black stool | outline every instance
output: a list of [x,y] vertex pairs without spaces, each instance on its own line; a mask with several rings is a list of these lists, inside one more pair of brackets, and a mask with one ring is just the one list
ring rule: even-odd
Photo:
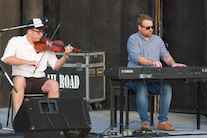
[[[136,94],[131,88],[127,86],[123,86],[124,90],[125,102],[125,115],[126,119],[125,117],[126,128],[128,128],[129,122],[129,96],[136,96]],[[113,115],[114,121],[115,127],[117,122],[117,117],[116,113],[117,109],[117,96],[120,96],[120,86],[114,86],[113,88],[114,92],[113,101],[116,102],[112,105],[114,105],[114,110]],[[153,121],[154,105],[154,96],[157,94],[151,93],[149,92],[148,96],[149,96],[150,117],[150,126],[153,126]]]

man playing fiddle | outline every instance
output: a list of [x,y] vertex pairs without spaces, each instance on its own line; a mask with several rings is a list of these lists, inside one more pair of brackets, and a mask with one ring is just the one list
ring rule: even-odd
[[14,89],[12,89],[13,107],[14,105],[15,115],[19,109],[22,104],[24,96],[24,93],[48,93],[48,98],[59,98],[59,86],[58,82],[47,78],[44,72],[47,68],[47,62],[53,70],[59,70],[63,66],[66,61],[69,54],[73,51],[73,47],[69,44],[65,47],[65,51],[63,56],[59,60],[56,56],[54,52],[48,51],[41,52],[37,53],[35,50],[34,46],[36,42],[40,41],[43,36],[43,32],[46,28],[42,22],[39,18],[34,18],[28,22],[27,33],[23,36],[19,36],[11,38],[8,43],[1,60],[5,63],[12,65],[12,73],[13,81],[14,85],[18,92],[16,93]]

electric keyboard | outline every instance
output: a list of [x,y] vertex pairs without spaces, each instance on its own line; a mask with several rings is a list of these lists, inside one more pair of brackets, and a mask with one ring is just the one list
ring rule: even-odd
[[149,67],[137,68],[119,67],[112,67],[114,68],[106,69],[104,72],[105,76],[109,77],[111,79],[196,79],[207,78],[207,67],[164,67],[160,68],[156,67]]
[[[113,92],[112,87],[113,87],[113,81],[117,81],[120,81],[120,89],[120,124],[124,124],[123,123],[123,91],[124,91],[122,86],[124,85],[123,79],[124,80],[128,80],[132,79],[137,80],[143,81],[141,80],[148,81],[159,81],[163,79],[168,81],[171,80],[176,80],[181,79],[179,80],[184,80],[187,82],[197,82],[197,91],[196,89],[197,95],[197,107],[196,105],[197,111],[197,129],[200,129],[200,83],[203,82],[207,82],[207,67],[163,67],[161,68],[153,67],[133,68],[123,67],[114,67],[109,69],[105,69],[104,73],[106,77],[108,77],[111,81],[110,80],[111,90],[112,90],[110,95],[113,96]],[[110,108],[111,113],[111,121],[113,116],[113,98],[111,98],[111,110]],[[123,128],[123,127],[124,126],[120,125],[120,132],[122,132]],[[111,122],[111,130],[113,130],[113,125],[112,121]]]

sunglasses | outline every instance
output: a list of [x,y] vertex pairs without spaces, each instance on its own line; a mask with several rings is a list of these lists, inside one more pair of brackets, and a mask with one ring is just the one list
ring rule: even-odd
[[33,31],[39,33],[37,34],[42,34],[40,33],[44,34],[46,32],[42,31],[37,31],[33,29],[30,29]]
[[147,29],[145,30],[149,30],[150,28],[154,29],[155,26],[143,27],[145,26],[139,25],[142,27]]

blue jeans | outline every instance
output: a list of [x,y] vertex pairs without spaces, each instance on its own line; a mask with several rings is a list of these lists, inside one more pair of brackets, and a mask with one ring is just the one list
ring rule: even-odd
[[152,93],[158,94],[160,95],[159,108],[159,118],[158,116],[159,122],[164,122],[168,120],[167,116],[168,114],[171,101],[172,95],[172,89],[169,83],[165,82],[147,82],[137,83],[131,82],[133,83],[127,83],[127,87],[128,86],[133,89],[134,92],[136,92],[136,101],[138,110],[142,124],[144,121],[149,122],[148,109],[148,91]]

